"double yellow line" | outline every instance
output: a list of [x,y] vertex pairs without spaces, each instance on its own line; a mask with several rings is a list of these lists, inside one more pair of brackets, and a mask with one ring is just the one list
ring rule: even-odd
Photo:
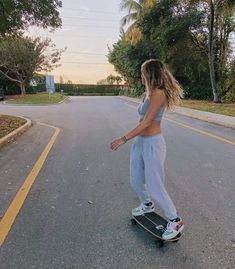
[[37,161],[30,172],[11,203],[0,222],[0,247],[2,246],[15,220],[28,194],[47,157],[58,136],[60,132],[60,129],[56,127],[43,123],[38,123],[41,125],[56,129],[53,135]]

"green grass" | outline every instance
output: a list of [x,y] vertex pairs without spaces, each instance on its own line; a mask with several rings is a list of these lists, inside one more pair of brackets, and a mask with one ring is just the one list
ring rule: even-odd
[[55,93],[51,94],[50,99],[48,93],[38,93],[36,94],[28,94],[25,96],[24,97],[18,96],[11,97],[11,99],[7,100],[7,103],[16,104],[54,104],[58,103],[66,98],[66,96],[64,96],[62,97],[60,93]]
[[12,116],[4,115],[0,115],[0,138],[4,137],[5,136],[21,126],[26,123],[26,120],[24,119]]
[[215,103],[207,101],[193,100],[183,100],[181,106],[184,107],[200,110],[220,114],[231,116],[235,116],[235,103]]

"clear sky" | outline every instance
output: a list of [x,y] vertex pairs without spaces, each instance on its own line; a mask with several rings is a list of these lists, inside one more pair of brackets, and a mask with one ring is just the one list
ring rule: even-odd
[[75,83],[96,83],[98,80],[106,78],[110,74],[116,74],[113,66],[108,63],[106,55],[107,55],[108,51],[107,45],[111,46],[118,40],[120,31],[120,20],[126,13],[122,11],[120,13],[120,4],[121,0],[64,0],[62,9],[60,9],[60,12],[62,20],[62,28],[57,30],[53,33],[49,33],[48,31],[34,28],[30,30],[31,35],[49,37],[55,42],[57,48],[62,48],[67,47],[67,50],[63,54],[61,61],[61,67],[57,68],[51,72],[57,81],[61,75],[65,81],[71,80]]

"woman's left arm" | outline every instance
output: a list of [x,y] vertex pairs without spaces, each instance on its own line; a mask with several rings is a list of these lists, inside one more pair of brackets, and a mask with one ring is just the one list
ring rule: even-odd
[[162,104],[164,103],[165,99],[165,95],[163,91],[161,90],[154,90],[152,93],[148,110],[143,120],[139,123],[137,127],[136,127],[127,134],[121,138],[119,139],[114,140],[111,144],[111,149],[115,151],[118,147],[137,136],[138,135],[144,130],[150,126],[156,115],[159,111]]

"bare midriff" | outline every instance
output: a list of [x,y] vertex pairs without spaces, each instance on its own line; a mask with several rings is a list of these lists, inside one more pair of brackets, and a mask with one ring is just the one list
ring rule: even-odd
[[[145,130],[140,133],[140,136],[151,136],[156,135],[161,133],[160,121],[153,120],[150,126],[145,129]],[[141,119],[140,122],[142,121]]]

